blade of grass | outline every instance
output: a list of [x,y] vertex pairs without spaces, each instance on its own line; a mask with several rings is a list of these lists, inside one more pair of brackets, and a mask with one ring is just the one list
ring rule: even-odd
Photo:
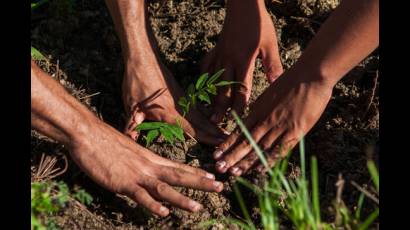
[[358,220],[360,220],[361,212],[362,207],[364,202],[365,194],[362,192],[358,200],[357,209],[355,212],[355,218]]
[[237,185],[238,184],[234,184],[234,191],[240,206],[242,212],[245,218],[248,223],[252,228],[253,229],[255,229],[255,226],[253,224],[249,214],[246,208],[243,198],[239,189]]
[[265,167],[268,171],[270,175],[271,174],[271,170],[264,155],[262,151],[256,143],[249,132],[244,124],[235,111],[232,111],[231,113],[235,119],[236,122],[242,131],[245,136],[248,140],[253,148],[257,154],[261,162]]
[[379,176],[378,171],[373,161],[368,161],[367,164],[368,169],[371,176],[373,182],[377,190],[378,193],[379,191]]
[[300,153],[301,168],[302,178],[304,180],[306,180],[306,174],[305,157],[305,153],[304,140],[303,135],[300,139],[299,147]]
[[368,229],[368,228],[374,221],[378,216],[379,214],[379,208],[375,208],[377,209],[371,213],[366,219],[359,227],[358,230],[364,230]]
[[312,196],[313,206],[314,216],[316,220],[316,223],[319,224],[321,223],[320,210],[319,195],[318,176],[318,170],[317,161],[316,157],[313,156],[311,159],[311,170],[312,190]]

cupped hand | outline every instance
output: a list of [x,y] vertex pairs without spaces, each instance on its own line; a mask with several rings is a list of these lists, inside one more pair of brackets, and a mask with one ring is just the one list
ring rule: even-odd
[[229,1],[225,23],[218,42],[214,48],[205,56],[201,63],[201,71],[213,73],[225,68],[225,71],[220,80],[232,81],[236,81],[240,83],[225,87],[220,88],[213,104],[213,114],[210,120],[215,123],[219,123],[223,118],[229,108],[233,109],[240,114],[244,111],[249,100],[252,86],[253,73],[257,56],[261,56],[264,69],[267,79],[271,83],[281,75],[283,70],[279,55],[278,44],[275,29],[272,21],[268,13],[265,8],[263,1]]
[[160,121],[172,124],[180,124],[186,133],[200,141],[212,145],[220,144],[226,136],[222,131],[214,125],[198,110],[192,108],[184,118],[182,115],[182,111],[177,103],[180,97],[184,96],[183,91],[173,77],[169,70],[163,64],[156,61],[151,62],[147,61],[142,65],[131,62],[126,65],[126,70],[122,87],[123,91],[123,99],[128,117],[128,120],[124,132],[135,140],[138,136],[138,132],[134,129],[145,120],[156,121]]

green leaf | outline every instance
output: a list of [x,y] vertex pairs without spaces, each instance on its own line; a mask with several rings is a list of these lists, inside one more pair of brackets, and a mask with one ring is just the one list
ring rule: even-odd
[[208,85],[206,89],[206,91],[210,93],[210,94],[217,95],[217,89],[215,85]]
[[226,69],[222,69],[218,71],[218,72],[211,76],[212,77],[208,80],[207,85],[209,85],[216,81],[222,74],[225,70]]
[[178,104],[183,107],[187,107],[186,106],[188,103],[188,99],[187,101],[186,97],[180,97],[178,101]]
[[90,205],[92,203],[93,199],[93,198],[89,193],[88,194],[85,190],[81,189],[79,190],[74,194],[74,198],[75,198],[82,203],[86,205]]
[[205,84],[207,79],[208,79],[208,73],[205,73],[201,75],[197,81],[195,86],[197,90],[202,89],[202,88]]
[[182,107],[183,112],[183,116],[184,116],[188,113],[190,105],[191,102],[188,101],[186,97],[182,97],[178,100],[178,104]]
[[158,138],[159,132],[157,129],[152,129],[154,130],[150,130],[147,134],[145,138],[146,142],[146,147],[148,147],[157,136]]
[[173,133],[170,131],[171,130],[165,127],[162,127],[158,130],[160,130],[160,132],[163,136],[166,141],[171,144],[174,144],[174,138]]
[[236,84],[240,82],[232,81],[221,81],[217,83],[216,82],[215,86],[224,86],[234,84]]
[[36,48],[32,47],[31,48],[31,57],[35,60],[44,60],[46,59],[43,54],[40,53]]
[[165,128],[169,129],[172,134],[179,140],[181,141],[185,141],[184,134],[184,132],[182,128],[178,126],[174,125],[167,125]]
[[189,97],[192,97],[195,93],[195,86],[192,84],[190,84],[187,90],[187,93]]
[[136,131],[150,130],[154,129],[158,129],[164,125],[164,123],[160,122],[144,122],[140,124],[136,127]]
[[196,103],[197,97],[198,96],[194,95],[190,98],[191,100],[191,102],[194,107],[196,106]]
[[209,94],[207,92],[203,91],[202,91],[200,92],[199,93],[198,98],[202,101],[204,101],[208,103],[209,104],[211,104],[210,97],[209,99]]

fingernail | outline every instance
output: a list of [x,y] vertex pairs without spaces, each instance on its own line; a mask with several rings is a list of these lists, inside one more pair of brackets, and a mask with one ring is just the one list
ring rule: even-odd
[[167,215],[169,211],[168,210],[166,207],[162,206],[161,206],[159,210],[162,214]]
[[190,201],[189,205],[192,211],[199,211],[201,209],[201,205],[198,203],[194,201]]
[[233,173],[235,173],[240,169],[237,167],[232,167],[230,171]]
[[213,186],[218,190],[224,185],[220,182],[216,181],[214,183],[213,181]]
[[215,160],[216,159],[217,159],[222,156],[223,152],[222,150],[218,149],[216,149],[213,154]]
[[230,170],[232,174],[237,175],[239,174],[240,175],[242,171],[243,170],[241,170],[237,167],[232,167],[234,168],[230,168],[232,169]]
[[223,130],[223,133],[226,135],[230,135],[231,133],[225,130]]
[[225,161],[219,161],[216,163],[216,167],[220,169],[223,169],[225,167],[226,163]]
[[214,175],[210,173],[206,173],[205,177],[209,179],[215,179],[215,176]]

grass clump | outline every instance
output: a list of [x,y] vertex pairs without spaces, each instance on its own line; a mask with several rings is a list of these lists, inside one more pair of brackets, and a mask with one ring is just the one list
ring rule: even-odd
[[[301,175],[295,179],[289,179],[285,177],[290,154],[284,159],[278,159],[274,167],[270,168],[264,154],[254,141],[251,135],[235,112],[232,112],[237,123],[259,157],[262,163],[266,167],[269,178],[261,188],[240,177],[234,185],[234,191],[244,217],[244,220],[229,218],[221,220],[224,225],[236,225],[241,228],[247,230],[255,230],[261,228],[267,230],[276,230],[280,229],[281,219],[278,217],[285,218],[295,229],[306,230],[306,229],[319,230],[352,229],[365,230],[375,221],[379,214],[379,210],[378,206],[370,215],[363,219],[361,213],[366,192],[362,192],[359,198],[357,208],[354,213],[346,207],[341,199],[342,184],[338,188],[338,193],[334,203],[335,219],[332,223],[323,222],[321,218],[321,211],[318,180],[318,165],[316,157],[312,157],[310,163],[311,172],[309,181],[306,175],[306,168],[304,142],[302,138],[299,144],[301,167]],[[246,208],[244,200],[238,187],[238,183],[246,187],[252,191],[257,195],[261,222],[259,228],[252,220]],[[372,161],[368,161],[368,168],[374,185],[378,194],[379,188],[379,177],[377,169]],[[212,220],[202,224],[202,226],[213,224],[219,222],[216,220]]]

